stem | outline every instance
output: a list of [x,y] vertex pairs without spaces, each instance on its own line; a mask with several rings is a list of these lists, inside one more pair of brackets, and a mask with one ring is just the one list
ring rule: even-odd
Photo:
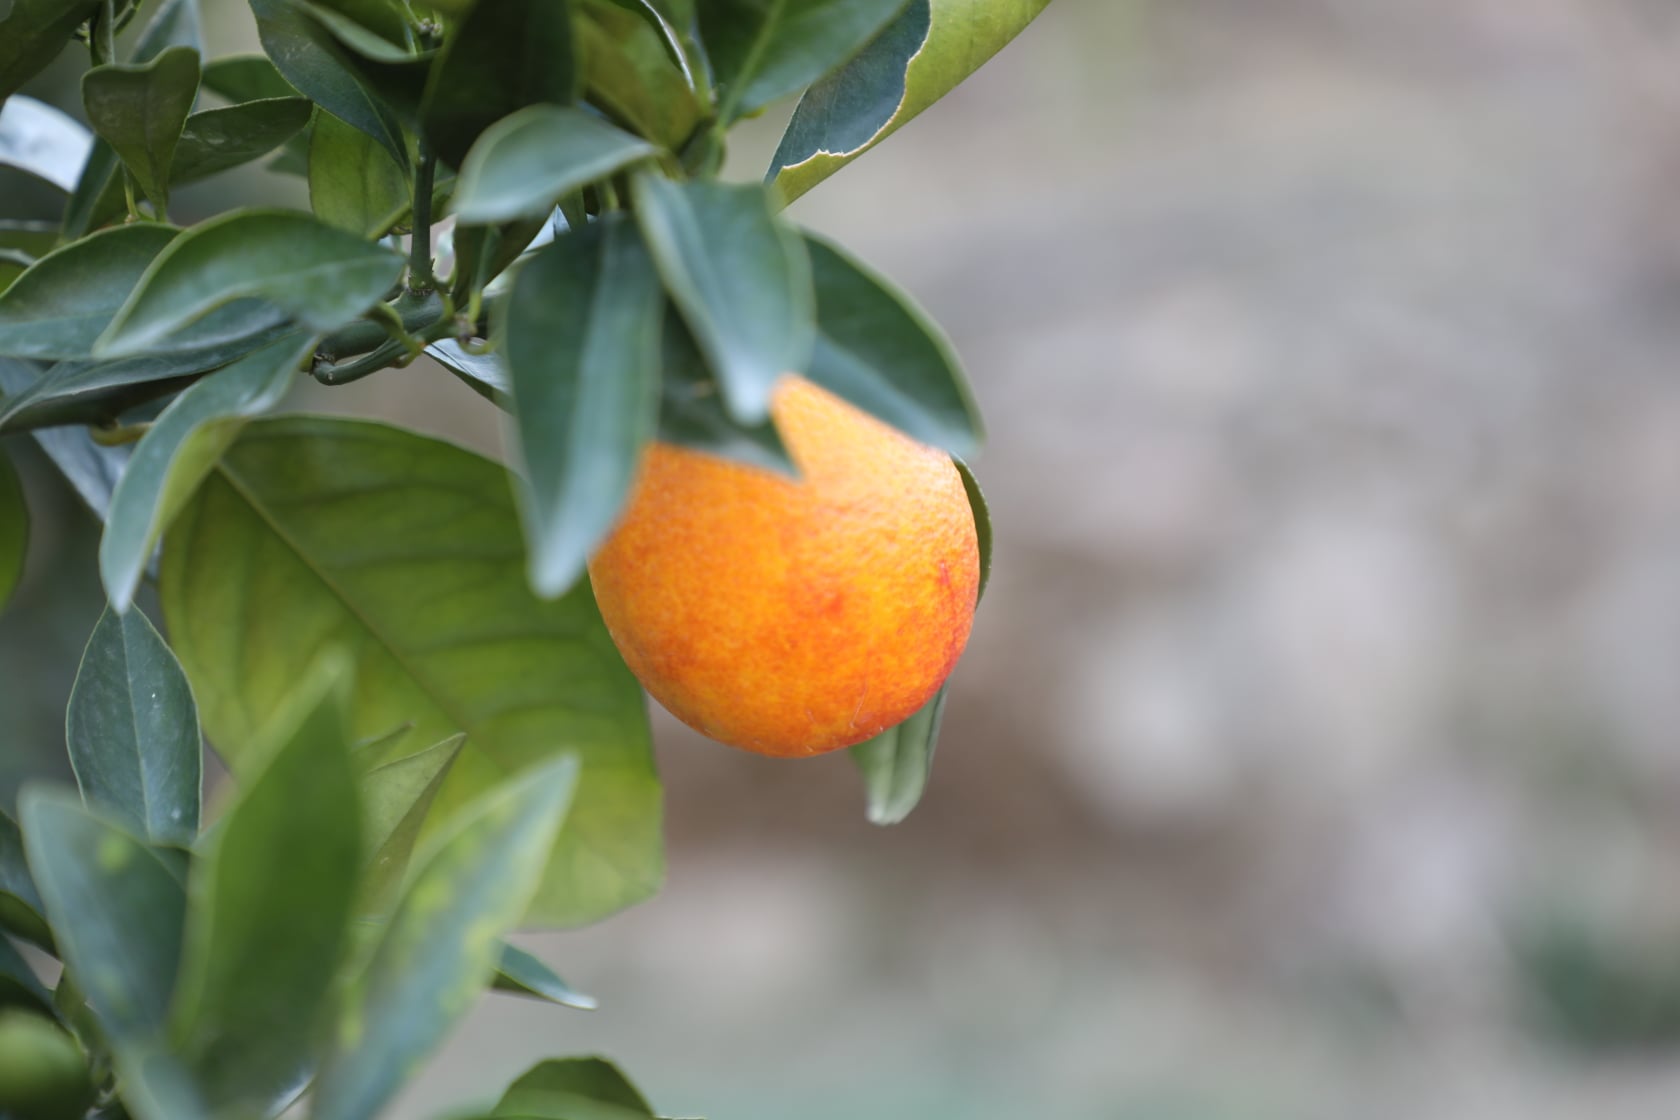
[[[320,360],[329,363],[371,352],[390,339],[390,333],[386,325],[378,321],[364,320],[349,325],[327,336],[316,349]],[[420,334],[446,317],[443,301],[434,295],[406,306],[400,304],[395,308],[403,329],[411,335]]]
[[322,384],[332,386],[341,385],[358,380],[387,367],[400,357],[408,354],[408,349],[401,341],[389,340],[373,351],[351,361],[340,364],[325,362],[316,364],[311,371],[316,380]]
[[419,293],[433,290],[437,285],[432,273],[431,242],[431,207],[436,158],[425,141],[419,141],[418,161],[414,178],[412,204],[412,224],[408,286],[411,292]]

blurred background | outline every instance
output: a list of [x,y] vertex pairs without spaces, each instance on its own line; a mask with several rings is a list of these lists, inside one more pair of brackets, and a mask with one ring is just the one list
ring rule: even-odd
[[[882,831],[863,822],[860,786],[845,757],[778,764],[705,743],[658,714],[659,758],[668,789],[669,887],[655,900],[596,928],[527,942],[604,1006],[592,1015],[502,999],[488,1001],[396,1110],[406,1120],[479,1100],[539,1056],[601,1051],[623,1062],[665,1112],[724,1120],[1198,1120],[1671,1118],[1680,1107],[1680,181],[1680,6],[1659,0],[1058,0],[1035,25],[958,93],[793,207],[793,216],[843,242],[925,301],[964,355],[992,430],[979,470],[998,527],[994,578],[955,684],[930,792],[906,825]],[[21,444],[38,526],[27,586],[0,626],[0,710],[12,747],[0,760],[0,796],[62,765],[62,705],[99,601],[92,522]],[[299,407],[373,411],[495,451],[498,416],[435,369],[302,396]],[[241,191],[298,202],[296,182],[255,175],[214,180],[183,200],[206,213]],[[761,173],[787,110],[746,129],[732,152],[739,178]],[[211,0],[210,37],[221,51],[253,42],[244,5]],[[28,91],[66,103],[78,69],[64,59]]]

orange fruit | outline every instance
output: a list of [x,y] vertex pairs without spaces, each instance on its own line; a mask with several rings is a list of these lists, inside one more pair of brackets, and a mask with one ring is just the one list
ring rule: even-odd
[[976,527],[961,477],[948,456],[911,439],[804,379],[789,376],[777,384],[771,415],[800,475],[797,480],[690,449],[656,442],[648,451],[621,520],[589,563],[591,581],[606,625],[626,662],[650,694],[687,725],[721,742],[767,755],[790,757],[817,754],[861,742],[911,716],[933,697],[954,667],[970,633],[980,580]]

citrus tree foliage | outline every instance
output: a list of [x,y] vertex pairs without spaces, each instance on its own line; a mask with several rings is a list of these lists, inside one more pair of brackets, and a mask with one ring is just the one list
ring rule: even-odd
[[[781,207],[936,101],[1018,33],[1048,0],[248,0],[261,54],[209,57],[195,0],[0,0],[0,161],[63,198],[56,221],[24,220],[0,196],[0,446],[34,440],[103,522],[97,565],[110,604],[90,638],[67,713],[67,747],[79,790],[29,787],[0,829],[0,1046],[33,1058],[22,1073],[0,1061],[0,1115],[151,1120],[275,1116],[302,1095],[320,1120],[373,1117],[487,986],[575,1007],[593,1006],[542,962],[500,939],[514,927],[584,925],[651,896],[662,880],[661,800],[642,695],[602,625],[583,566],[619,514],[646,444],[663,439],[774,470],[793,470],[768,415],[774,382],[793,371],[954,457],[974,453],[981,429],[954,353],[931,320],[885,277],[789,220]],[[268,416],[300,377],[331,386],[406,366],[427,354],[508,415],[511,468],[432,438],[367,420]],[[486,1116],[654,1116],[643,1097],[605,1061],[570,1058],[536,1066]],[[877,823],[901,820],[922,795],[944,693],[913,719],[854,749]],[[187,216],[175,188],[251,162],[296,181],[308,209],[249,207]],[[720,180],[730,126],[795,96],[799,108],[762,182]],[[0,454],[0,607],[26,577],[27,505],[9,458]],[[77,106],[49,106],[18,91],[63,49],[86,57]],[[233,771],[236,792],[216,814],[201,804],[204,737]],[[55,989],[44,985],[19,943],[63,962]],[[133,605],[145,580],[156,581],[163,633]],[[991,536],[978,486],[964,467],[986,561]]]

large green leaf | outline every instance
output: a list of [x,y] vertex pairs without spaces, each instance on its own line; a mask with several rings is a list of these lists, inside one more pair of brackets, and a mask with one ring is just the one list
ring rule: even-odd
[[241,743],[248,762],[239,797],[219,824],[193,875],[180,989],[170,1021],[176,1049],[192,1068],[203,1097],[221,1115],[263,1115],[296,1092],[305,1077],[336,969],[346,949],[360,865],[361,822],[346,721],[349,665],[331,657],[318,664],[258,741]]
[[545,598],[561,594],[583,575],[586,561],[617,518],[634,479],[644,446],[656,432],[660,395],[660,350],[664,303],[658,275],[632,223],[622,220],[597,222],[559,237],[521,269],[507,303],[502,329],[512,387],[532,585]]
[[308,175],[311,208],[318,218],[330,225],[366,237],[382,237],[406,215],[410,204],[408,181],[403,169],[375,139],[329,115],[322,115],[310,133]]
[[8,457],[0,454],[0,610],[3,610],[22,578],[27,552],[29,536],[29,519],[27,506],[21,485]]
[[630,1120],[653,1117],[651,1107],[629,1080],[611,1063],[602,1058],[547,1059],[521,1075],[505,1092],[491,1115],[499,1117],[518,1117],[524,1120]]
[[74,358],[88,355],[95,340],[133,290],[145,270],[180,231],[155,223],[139,223],[99,232],[42,257],[0,296],[0,354],[36,358]]
[[493,0],[474,4],[450,35],[431,71],[422,106],[422,125],[437,154],[448,164],[459,167],[473,143],[493,123],[526,106],[545,103],[568,104],[576,98],[582,81],[573,36],[570,3],[565,0]]
[[313,1097],[313,1120],[360,1120],[375,1114],[414,1069],[449,1033],[494,974],[500,951],[499,936],[516,923],[531,901],[578,778],[577,758],[561,755],[506,782],[463,809],[418,870],[362,976],[354,982],[347,1009],[321,1071]]
[[250,101],[227,107],[196,112],[187,118],[175,156],[170,178],[171,183],[191,182],[249,162],[265,155],[301,131],[310,120],[313,105],[306,99],[295,95]]
[[410,755],[378,763],[367,768],[359,781],[365,817],[364,859],[367,869],[362,891],[364,909],[377,913],[385,911],[408,869],[409,861],[426,818],[464,742],[464,735],[459,734]]
[[487,129],[466,156],[454,194],[453,209],[460,221],[483,224],[550,215],[561,198],[632,163],[656,154],[655,147],[576,108],[540,104],[519,111]]
[[974,453],[981,435],[981,422],[955,352],[938,327],[909,297],[829,243],[807,235],[817,302],[817,339],[806,375],[809,379],[921,441],[962,457]]
[[[16,167],[67,192],[75,186],[79,169],[88,157],[93,141],[87,130],[72,118],[52,107],[25,96],[13,96],[0,105],[0,164]],[[4,36],[4,25],[0,23],[0,43]]]
[[810,266],[803,242],[771,215],[765,193],[757,187],[704,182],[680,184],[643,174],[632,179],[636,216],[668,290],[718,380],[731,416],[741,423],[756,424],[768,417],[772,388],[783,375],[807,367],[814,341],[813,300]]
[[0,103],[4,101],[55,58],[81,24],[94,14],[99,6],[99,0],[12,0],[0,6]]
[[725,124],[758,111],[777,99],[797,93],[849,60],[902,10],[907,0],[710,0],[698,6],[699,25],[719,90],[720,116]]
[[199,83],[199,54],[192,47],[178,46],[167,49],[145,64],[108,64],[90,69],[82,79],[83,103],[93,131],[113,149],[161,217],[166,212],[170,171],[187,117],[191,114]]
[[189,846],[197,835],[201,801],[202,749],[195,707],[188,683],[170,650],[142,611],[120,615],[107,607],[90,636],[71,694],[67,717],[67,740],[70,760],[85,801],[128,830],[156,844]]
[[439,797],[437,814],[458,806],[505,775],[564,749],[577,752],[583,765],[578,805],[560,839],[530,916],[537,922],[579,925],[649,896],[662,876],[658,797],[641,691],[616,653],[585,582],[557,601],[539,601],[526,587],[524,549],[507,474],[499,465],[444,443],[385,426],[320,417],[257,421],[248,426],[166,536],[159,590],[173,643],[192,681],[207,733],[237,771],[244,765],[239,747],[264,722],[318,648],[342,645],[357,661],[352,734],[363,739],[411,722],[414,742],[436,742],[463,731],[469,738]]
[[256,101],[296,97],[300,91],[283,77],[271,61],[262,54],[227,55],[204,63],[201,79],[203,87],[234,104]]
[[702,114],[701,105],[685,73],[671,57],[655,23],[611,0],[584,0],[575,23],[584,69],[584,80],[588,99],[629,129],[674,152],[694,133]]
[[120,613],[129,607],[147,561],[164,531],[241,429],[245,419],[272,408],[283,395],[300,366],[314,349],[314,339],[295,335],[284,338],[199,381],[178,396],[158,417],[138,444],[113,494],[99,550],[100,571],[111,606]]
[[501,948],[493,986],[496,990],[523,995],[550,1002],[585,1010],[593,1010],[599,1005],[594,998],[574,990],[546,964],[534,955],[511,944],[504,943]]
[[1012,40],[1047,6],[1050,0],[914,0],[851,63],[812,87],[800,101],[772,162],[769,177],[779,198],[790,202],[875,145],[950,91]]
[[118,1039],[152,1033],[164,1022],[179,960],[185,896],[180,880],[156,852],[85,807],[75,795],[41,788],[26,788],[19,802],[21,826],[30,868],[55,932],[60,952],[106,1032]]
[[52,948],[53,940],[45,919],[46,910],[29,869],[20,832],[16,823],[5,812],[0,812],[0,931],[6,931],[45,948]]
[[268,300],[317,332],[328,332],[355,320],[380,299],[402,272],[403,260],[397,253],[293,211],[243,210],[213,219],[183,233],[155,259],[95,346],[95,354],[117,358],[158,344],[175,332],[238,298],[255,297]]

